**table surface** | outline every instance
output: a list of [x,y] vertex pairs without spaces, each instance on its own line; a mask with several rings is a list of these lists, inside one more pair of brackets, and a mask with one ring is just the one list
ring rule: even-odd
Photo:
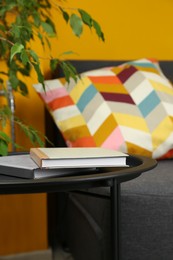
[[128,160],[129,167],[123,167],[119,168],[115,167],[107,168],[99,168],[95,170],[91,170],[88,172],[84,172],[76,174],[71,176],[57,177],[41,179],[25,179],[3,175],[0,174],[0,194],[15,194],[34,193],[47,192],[65,191],[86,188],[101,186],[111,186],[110,181],[115,179],[120,183],[138,177],[142,172],[147,171],[155,167],[157,164],[156,160],[149,158],[141,156],[133,156],[129,155]]

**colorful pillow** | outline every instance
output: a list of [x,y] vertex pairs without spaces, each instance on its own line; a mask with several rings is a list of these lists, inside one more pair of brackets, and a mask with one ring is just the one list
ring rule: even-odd
[[144,59],[126,63],[116,67],[106,68],[86,72],[81,74],[81,79],[76,83],[72,80],[69,85],[64,83],[64,79],[58,79],[46,81],[46,94],[40,84],[34,85],[35,89],[46,104],[53,117],[55,122],[62,133],[68,146],[73,147],[81,146],[86,147],[92,146],[105,147],[118,150],[132,154],[139,154],[155,158],[172,157],[173,153],[173,89],[171,84],[162,73],[157,63],[147,59]]

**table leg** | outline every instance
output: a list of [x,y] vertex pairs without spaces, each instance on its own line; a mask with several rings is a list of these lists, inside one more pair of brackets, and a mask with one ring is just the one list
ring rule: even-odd
[[112,260],[120,260],[120,185],[121,184],[117,183],[116,179],[112,179],[112,184],[110,188],[110,192],[111,208],[111,233],[112,253]]
[[54,260],[58,260],[59,251],[59,247],[63,245],[64,243],[64,214],[66,206],[67,206],[68,194],[63,192],[59,192],[55,193],[52,193],[48,194],[48,235],[49,245],[52,249],[52,259]]

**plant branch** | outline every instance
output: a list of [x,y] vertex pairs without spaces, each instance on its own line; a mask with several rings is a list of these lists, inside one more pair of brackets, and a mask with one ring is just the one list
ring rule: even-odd
[[0,37],[0,40],[7,42],[11,45],[13,46],[15,44],[13,42],[3,37]]

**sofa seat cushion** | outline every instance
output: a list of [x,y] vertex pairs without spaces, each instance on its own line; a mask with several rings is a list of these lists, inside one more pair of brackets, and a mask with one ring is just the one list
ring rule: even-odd
[[[127,194],[141,195],[156,196],[173,196],[173,160],[171,159],[166,159],[168,160],[164,160],[158,161],[158,165],[153,169],[147,172],[142,173],[139,177],[127,182],[122,183],[121,185],[121,189],[122,195]],[[95,192],[98,194],[106,195],[109,196],[109,189],[104,187],[102,188],[98,188],[90,189],[90,191]]]

